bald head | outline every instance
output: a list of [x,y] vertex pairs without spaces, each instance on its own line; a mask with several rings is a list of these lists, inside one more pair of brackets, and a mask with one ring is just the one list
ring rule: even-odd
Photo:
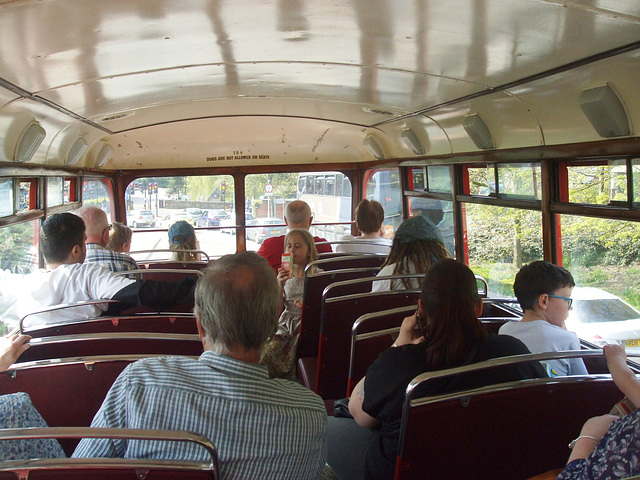
[[87,243],[96,243],[106,247],[109,239],[109,234],[108,229],[109,223],[106,213],[98,207],[94,206],[84,206],[74,212],[77,215],[82,218],[86,226]]
[[308,204],[301,200],[296,200],[287,204],[285,212],[285,222],[290,229],[301,228],[308,230],[311,226],[312,218],[311,210]]

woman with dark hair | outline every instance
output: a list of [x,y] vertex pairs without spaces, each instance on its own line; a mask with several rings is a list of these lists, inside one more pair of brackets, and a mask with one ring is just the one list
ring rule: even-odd
[[[498,357],[530,353],[522,342],[510,336],[487,334],[478,318],[482,312],[482,300],[478,294],[475,276],[466,265],[451,259],[441,259],[426,272],[416,314],[404,319],[400,333],[394,345],[381,354],[355,388],[349,402],[349,411],[355,420],[340,418],[330,419],[328,463],[341,478],[360,479],[393,479],[405,390],[411,380],[424,372],[442,370],[479,362]],[[490,384],[523,379],[545,377],[545,372],[539,362],[492,369],[486,372],[476,372],[473,376],[457,377],[453,382],[437,383],[421,393],[427,395],[458,391]]]

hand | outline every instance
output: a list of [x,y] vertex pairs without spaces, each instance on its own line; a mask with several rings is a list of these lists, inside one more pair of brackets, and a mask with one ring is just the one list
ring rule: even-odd
[[616,362],[621,362],[626,365],[626,352],[624,347],[618,344],[606,344],[603,348],[606,359],[608,364]]
[[296,300],[293,302],[295,306],[301,309],[303,308],[303,300],[301,299],[297,300]]
[[421,343],[425,341],[425,339],[417,329],[417,312],[412,315],[412,316],[404,318],[401,326],[399,335],[395,343],[396,346],[400,346],[408,344],[417,344]]
[[0,372],[4,372],[18,359],[20,355],[30,347],[29,343],[28,343],[31,337],[27,335],[18,335],[17,333],[8,337],[4,337],[0,351]]
[[283,268],[278,269],[277,279],[280,286],[281,290],[285,287],[283,286],[290,277],[290,271]]

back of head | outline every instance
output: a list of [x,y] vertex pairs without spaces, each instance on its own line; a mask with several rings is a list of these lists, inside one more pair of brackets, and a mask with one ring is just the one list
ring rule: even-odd
[[40,247],[43,255],[47,263],[60,263],[65,261],[69,256],[74,246],[79,245],[84,245],[84,241],[85,225],[83,219],[76,215],[66,212],[55,214],[50,216],[43,222],[40,232]]
[[274,334],[278,322],[279,288],[274,272],[265,259],[253,252],[243,252],[224,256],[214,262],[206,271],[205,276],[199,279],[195,293],[195,308],[206,334],[207,340],[213,350],[222,353],[239,347],[248,350],[259,350],[270,336]]
[[[417,273],[427,272],[430,267],[440,260],[452,257],[444,244],[440,230],[427,218],[420,216],[413,216],[402,222],[395,234],[389,254],[383,265],[395,264],[394,274],[409,274],[409,263],[413,264]],[[409,288],[409,279],[404,279],[405,288]]]
[[127,243],[130,245],[132,238],[132,230],[126,225],[120,222],[113,222],[109,240],[106,248],[113,251],[118,252],[122,252],[124,244]]
[[384,218],[384,211],[382,205],[374,200],[362,199],[356,208],[355,213],[355,220],[356,226],[361,233],[376,233],[380,231]]
[[428,345],[427,350],[427,359],[431,369],[451,368],[462,364],[468,358],[472,351],[485,337],[485,332],[476,315],[476,308],[480,300],[475,275],[465,264],[451,259],[443,259],[432,266],[425,275],[421,296],[421,300],[425,315],[425,331]]
[[179,221],[174,223],[170,226],[168,231],[169,243],[169,249],[175,251],[171,260],[178,261],[196,261],[200,260],[200,254],[188,251],[190,250],[198,250],[199,246],[193,226],[185,221]]
[[73,212],[84,220],[86,228],[86,234],[89,239],[96,239],[101,237],[105,229],[108,228],[109,222],[106,213],[98,207],[94,206],[84,206]]
[[532,310],[541,294],[551,294],[557,290],[564,287],[574,287],[575,283],[571,274],[565,269],[549,262],[543,261],[536,261],[522,267],[516,275],[513,287],[515,296],[523,310]]
[[286,205],[285,216],[287,224],[290,228],[309,228],[311,221],[311,210],[308,204],[301,200],[295,200]]

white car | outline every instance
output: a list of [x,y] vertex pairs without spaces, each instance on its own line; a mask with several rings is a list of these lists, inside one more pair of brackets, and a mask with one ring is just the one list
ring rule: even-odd
[[136,210],[127,212],[127,224],[132,228],[138,228],[143,226],[148,227],[155,227],[156,223],[155,216],[151,210]]
[[608,343],[618,343],[624,345],[628,354],[640,355],[640,312],[620,298],[601,289],[590,287],[575,287],[572,292],[573,305],[566,322],[567,330],[576,332],[579,337],[597,345],[602,346]]
[[[235,212],[230,212],[228,216],[222,219],[219,223],[220,227],[226,227],[221,229],[221,233],[229,233],[233,235],[237,234],[235,226],[237,225]],[[254,219],[253,215],[249,213],[245,213],[245,221],[248,222]]]

